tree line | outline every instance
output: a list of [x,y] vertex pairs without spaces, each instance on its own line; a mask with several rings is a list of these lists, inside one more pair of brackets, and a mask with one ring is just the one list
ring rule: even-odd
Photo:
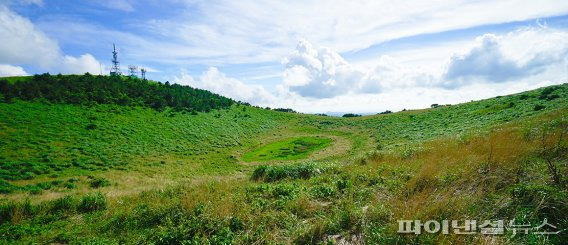
[[23,78],[12,82],[5,79],[0,79],[0,92],[5,102],[9,102],[14,98],[30,101],[43,99],[53,103],[86,104],[113,104],[129,106],[140,106],[149,107],[159,110],[169,107],[179,111],[184,110],[193,111],[208,112],[213,109],[226,108],[232,105],[235,101],[208,91],[178,84],[162,83],[134,78],[118,76],[94,76],[88,73],[84,75],[52,75],[46,73]]

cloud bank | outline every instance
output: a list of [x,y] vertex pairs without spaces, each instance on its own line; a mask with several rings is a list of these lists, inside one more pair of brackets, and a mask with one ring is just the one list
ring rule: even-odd
[[210,67],[207,71],[203,72],[199,77],[195,78],[185,72],[173,79],[173,82],[180,84],[208,90],[239,101],[248,102],[257,105],[265,105],[274,102],[275,98],[272,94],[267,91],[261,85],[249,85],[235,78],[228,77],[223,73],[219,71],[216,67]]
[[290,91],[303,97],[318,98],[332,98],[343,95],[387,92],[398,89],[421,87],[426,88],[454,89],[480,83],[503,83],[528,79],[533,79],[535,83],[550,80],[559,82],[566,77],[566,68],[568,64],[568,32],[544,27],[537,28],[524,28],[504,35],[486,34],[477,38],[474,46],[467,49],[466,53],[455,53],[447,59],[445,67],[441,67],[439,73],[429,72],[422,72],[416,67],[406,66],[390,56],[385,55],[378,58],[372,68],[358,67],[349,63],[337,53],[328,48],[316,48],[306,40],[301,40],[295,50],[283,60],[284,69],[283,76],[283,87]]
[[[56,41],[50,38],[44,33],[36,28],[32,22],[25,18],[13,12],[4,5],[0,4],[0,44],[0,76],[24,75],[28,73],[23,68],[25,65],[51,71],[54,73],[73,74],[81,74],[88,72],[98,74],[101,68],[100,63],[91,54],[86,54],[76,57],[62,54],[62,53]],[[41,4],[43,1],[29,1],[30,3]]]

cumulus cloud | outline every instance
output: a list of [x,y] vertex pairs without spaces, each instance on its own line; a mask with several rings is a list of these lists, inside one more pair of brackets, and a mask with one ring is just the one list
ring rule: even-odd
[[62,63],[60,72],[67,74],[82,74],[88,72],[92,74],[99,74],[102,68],[100,62],[95,59],[91,54],[84,54],[79,57],[67,56],[62,57],[61,63]]
[[[532,71],[523,68],[516,63],[516,62],[503,54],[500,49],[498,40],[496,36],[491,34],[487,34],[480,38],[481,42],[479,46],[472,49],[466,54],[452,57],[449,63],[448,69],[444,77],[446,80],[466,80],[472,78],[479,78],[493,82],[503,82],[526,75]],[[455,85],[460,84],[459,83],[451,83]]]
[[478,44],[466,53],[451,57],[446,71],[442,78],[445,86],[450,87],[461,86],[470,82],[478,80],[487,82],[500,83],[532,76],[543,73],[552,66],[566,63],[566,57],[568,53],[568,33],[563,31],[551,30],[547,28],[533,28],[519,30],[502,36],[498,36],[491,34],[487,34],[478,38]]
[[29,74],[22,68],[23,67],[10,65],[4,64],[0,64],[0,77],[19,76],[25,76]]
[[413,86],[428,83],[431,78],[429,75],[416,72],[403,66],[391,57],[385,55],[381,57],[372,69],[366,69],[354,66],[349,63],[336,52],[328,48],[323,47],[319,48],[315,48],[312,44],[305,40],[301,40],[294,51],[287,57],[282,62],[285,68],[283,75],[283,86],[290,91],[306,97],[319,98],[330,98],[351,93],[379,93],[386,88],[395,88]]
[[296,92],[303,96],[319,98],[326,98],[336,96],[352,90],[357,87],[364,74],[355,69],[349,64],[337,53],[327,48],[315,48],[307,41],[303,40],[298,43],[295,51],[282,61],[285,67],[284,76],[284,85],[288,87],[291,91]]
[[28,19],[24,18],[13,12],[5,6],[0,5],[0,41],[3,45],[0,45],[0,62],[14,64],[31,64],[46,68],[50,66],[52,61],[59,57],[59,48],[56,42],[48,37],[43,33],[35,28],[33,24]]
[[[13,12],[6,6],[0,4],[0,44],[0,63],[9,64],[11,68],[4,69],[20,74],[24,74],[22,65],[34,66],[51,73],[76,74],[81,74],[88,72],[98,74],[100,70],[100,63],[90,54],[86,54],[76,57],[62,54],[56,41],[50,38],[41,31],[37,29],[31,21]],[[40,4],[42,1],[29,1],[27,2]],[[14,67],[18,67],[22,70],[18,72]]]
[[173,82],[184,85],[188,85],[196,88],[205,89],[236,100],[252,103],[252,104],[264,106],[274,101],[275,97],[261,86],[257,85],[246,84],[236,78],[228,77],[223,73],[219,71],[216,67],[210,67],[207,71],[203,72],[198,78],[194,78],[190,75],[184,72],[178,77],[174,78]]
[[[388,55],[384,55],[375,60],[372,66],[366,67],[354,65],[348,62],[336,52],[328,48],[317,48],[305,40],[300,41],[295,50],[283,60],[284,69],[283,76],[283,87],[289,91],[305,97],[316,98],[331,98],[348,94],[376,94],[390,91],[401,88],[426,87],[453,89],[479,83],[495,84],[516,81],[539,83],[543,81],[552,81],[561,82],[568,74],[568,32],[546,27],[523,28],[501,35],[487,34],[477,37],[473,45],[461,53],[455,52],[451,55],[446,56],[447,62],[438,69],[432,69],[423,72],[419,67],[407,65]],[[413,51],[420,53],[420,49]]]

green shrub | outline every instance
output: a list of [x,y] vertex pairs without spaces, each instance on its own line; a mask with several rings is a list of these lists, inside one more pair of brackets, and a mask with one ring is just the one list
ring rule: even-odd
[[69,196],[66,196],[61,198],[57,199],[51,203],[51,207],[50,211],[53,213],[66,212],[73,212],[75,209],[77,205],[76,201],[73,197]]
[[353,185],[351,181],[347,176],[343,176],[342,178],[336,181],[336,186],[339,191],[343,191],[345,189],[351,188]]
[[82,212],[88,212],[104,210],[107,208],[107,202],[105,197],[99,192],[96,193],[91,195],[87,195],[82,198],[80,203],[78,207],[78,210]]
[[47,182],[43,182],[36,184],[37,187],[42,189],[44,190],[48,190],[52,188],[52,187],[51,183]]
[[16,205],[17,204],[12,201],[10,202],[0,204],[0,224],[11,221],[13,215],[17,207]]
[[257,181],[261,179],[266,182],[272,182],[287,178],[294,179],[308,179],[320,173],[324,172],[327,168],[318,166],[313,162],[307,162],[307,163],[284,165],[273,166],[267,165],[261,165],[256,168],[253,172],[251,179]]
[[97,125],[93,123],[89,123],[85,128],[88,130],[93,130],[97,128]]
[[19,189],[18,187],[11,184],[3,180],[0,180],[0,194],[8,194],[13,192]]
[[43,189],[37,186],[30,186],[27,188],[30,194],[35,195],[39,195],[43,193]]
[[89,183],[90,187],[95,188],[99,188],[103,187],[110,186],[110,181],[104,178],[93,178]]
[[78,186],[74,183],[72,183],[68,182],[64,184],[64,187],[68,189],[74,189]]
[[547,107],[546,106],[538,104],[536,105],[535,105],[533,109],[534,111],[538,111],[543,109]]
[[327,199],[335,195],[335,189],[331,186],[323,184],[321,185],[317,185],[311,188],[310,191],[311,195],[315,197],[315,198],[326,199]]
[[294,198],[298,191],[298,186],[294,184],[283,183],[277,185],[272,189],[272,193],[273,197],[278,198]]

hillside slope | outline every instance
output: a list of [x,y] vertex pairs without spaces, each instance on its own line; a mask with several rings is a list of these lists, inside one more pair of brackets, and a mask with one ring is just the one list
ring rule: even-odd
[[[121,104],[116,101],[78,103],[52,98],[41,92],[29,97],[3,94],[0,111],[0,239],[7,242],[24,241],[69,243],[78,242],[96,242],[177,243],[184,240],[202,243],[225,243],[278,242],[315,243],[328,240],[376,243],[449,242],[460,243],[483,242],[484,236],[446,237],[435,234],[420,236],[396,234],[397,219],[518,219],[534,223],[547,217],[563,228],[567,225],[566,163],[568,92],[568,85],[564,84],[491,99],[430,109],[354,118],[337,118],[272,111],[235,103],[198,113],[196,108],[154,107],[150,104]],[[559,242],[566,237],[504,236],[494,238],[492,244],[516,242]],[[305,151],[310,142],[316,142],[314,152]],[[24,91],[9,87],[1,91]],[[293,151],[300,157],[283,155]],[[17,84],[22,81],[8,81],[3,84]]]

